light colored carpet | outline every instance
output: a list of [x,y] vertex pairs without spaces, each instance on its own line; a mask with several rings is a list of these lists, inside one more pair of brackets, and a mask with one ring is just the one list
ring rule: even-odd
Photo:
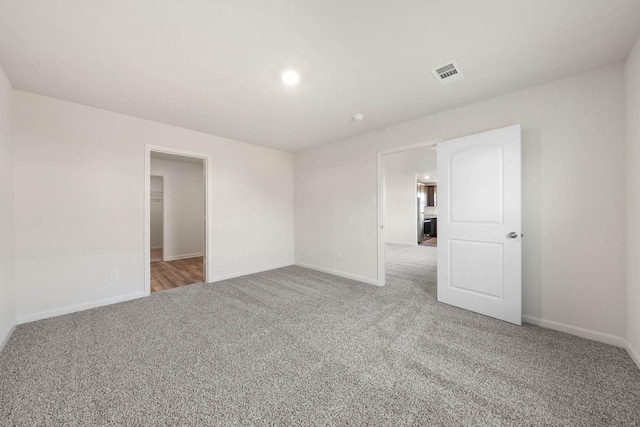
[[435,302],[435,247],[399,248],[389,249],[388,286],[380,288],[301,268],[289,267],[213,284],[199,284],[157,293],[150,297],[19,326],[0,356],[0,425],[93,425],[444,425],[578,425],[589,426],[638,425],[640,421],[640,372],[622,349],[529,325],[519,327]]

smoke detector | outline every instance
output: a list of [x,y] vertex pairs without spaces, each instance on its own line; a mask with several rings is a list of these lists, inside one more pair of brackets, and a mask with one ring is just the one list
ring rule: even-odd
[[464,76],[456,60],[452,61],[437,67],[431,70],[434,76],[439,82],[443,87],[451,83],[462,80]]

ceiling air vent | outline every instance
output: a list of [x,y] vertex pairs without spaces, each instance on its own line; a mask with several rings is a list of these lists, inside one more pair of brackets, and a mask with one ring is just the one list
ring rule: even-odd
[[435,78],[439,81],[442,86],[448,85],[449,84],[463,79],[464,75],[456,61],[452,61],[442,65],[431,70]]

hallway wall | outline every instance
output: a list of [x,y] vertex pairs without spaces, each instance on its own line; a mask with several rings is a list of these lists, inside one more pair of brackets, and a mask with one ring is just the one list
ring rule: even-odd
[[204,215],[205,211],[204,198],[203,163],[198,164],[154,158],[152,152],[151,159],[151,174],[164,176],[163,204],[166,215],[164,219],[166,232],[164,249],[163,254],[166,261],[189,257],[202,256],[204,252]]

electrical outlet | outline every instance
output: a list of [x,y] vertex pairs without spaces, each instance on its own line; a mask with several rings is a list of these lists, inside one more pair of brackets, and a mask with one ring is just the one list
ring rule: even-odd
[[342,260],[342,254],[339,250],[336,255],[338,260]]
[[119,274],[117,270],[111,270],[109,274],[109,277],[110,281],[114,281],[119,279]]

